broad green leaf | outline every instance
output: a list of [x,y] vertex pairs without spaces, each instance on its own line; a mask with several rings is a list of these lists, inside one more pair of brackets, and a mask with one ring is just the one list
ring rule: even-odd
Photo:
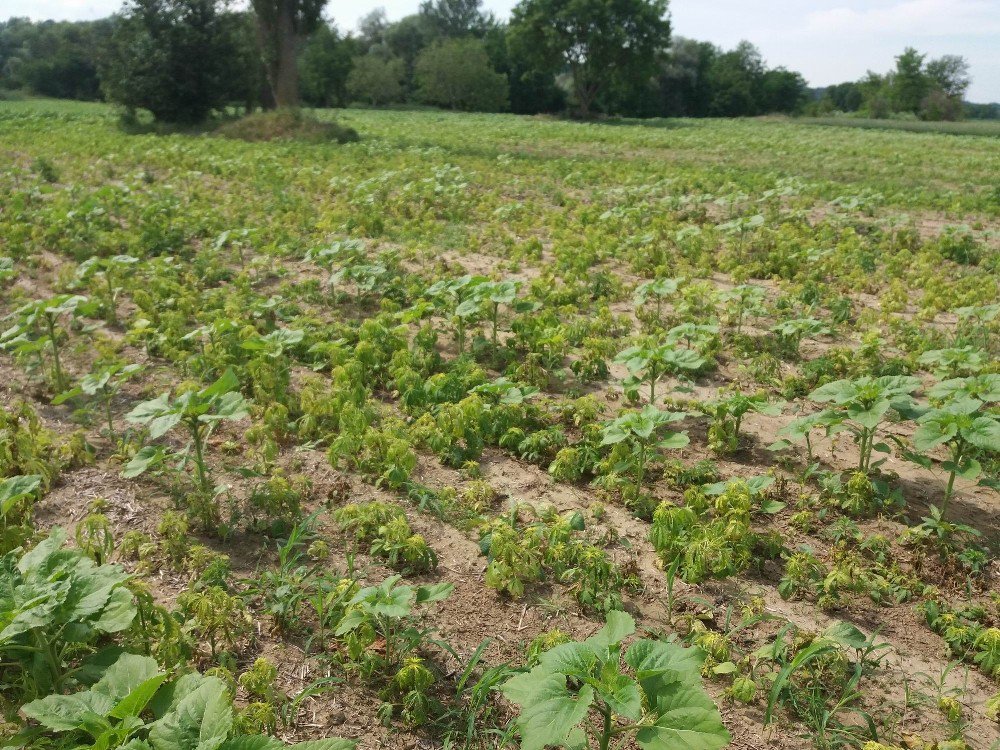
[[540,655],[537,670],[541,673],[557,673],[582,677],[592,675],[598,659],[594,646],[587,643],[569,642],[554,647]]
[[230,739],[220,746],[219,750],[281,750],[286,747],[282,742],[272,737],[261,735],[245,735]]
[[328,738],[326,739],[312,740],[292,744],[290,747],[296,750],[353,750],[357,744],[356,740],[337,738]]
[[142,474],[151,468],[161,465],[166,459],[166,451],[163,447],[157,446],[145,446],[137,452],[124,468],[122,474],[123,478],[134,478]]
[[0,514],[7,514],[15,503],[25,497],[34,493],[41,485],[42,477],[38,475],[13,476],[0,483]]
[[96,692],[106,695],[114,701],[120,701],[131,694],[141,685],[149,680],[162,674],[154,658],[128,653],[124,653],[111,665],[107,669],[102,677],[91,689]]
[[704,653],[698,648],[686,648],[675,643],[643,639],[632,644],[625,654],[625,661],[635,672],[640,682],[649,677],[667,675],[673,680],[700,682],[700,669],[704,659]]
[[442,601],[450,596],[454,589],[454,584],[446,582],[425,586],[420,586],[416,588],[416,596],[415,603],[420,604]]
[[717,750],[727,745],[730,738],[717,707],[707,695],[699,683],[666,683],[663,690],[650,697],[651,704],[655,705],[659,715],[652,726],[642,728],[636,735],[636,742],[644,750]]
[[99,723],[112,710],[114,703],[110,697],[89,691],[71,695],[50,695],[24,705],[21,710],[24,715],[38,722],[52,731],[71,731],[79,728],[85,723]]
[[605,625],[598,632],[586,639],[585,643],[598,653],[605,652],[613,645],[619,643],[635,632],[635,623],[633,618],[627,613],[620,610],[613,610],[607,614]]
[[732,662],[728,661],[719,664],[712,668],[713,674],[721,675],[732,674],[738,671],[738,667]]
[[984,416],[974,419],[970,427],[962,430],[962,435],[970,444],[988,451],[1000,452],[1000,421],[990,416]]
[[165,393],[154,399],[139,403],[126,416],[126,420],[133,423],[145,423],[170,409],[169,398],[169,394]]
[[929,421],[919,424],[913,435],[913,445],[917,450],[926,452],[941,444],[945,443],[957,434],[958,428],[955,423],[943,424],[937,421]]
[[201,396],[207,399],[211,399],[236,390],[239,388],[239,381],[232,368],[228,368],[212,385],[200,392]]
[[952,461],[943,461],[941,466],[944,471],[950,472],[954,471],[957,476],[969,481],[974,481],[982,472],[982,467],[979,461],[975,459],[969,458],[960,463],[956,463]]
[[642,714],[642,699],[638,683],[630,677],[620,673],[615,675],[611,684],[607,684],[603,681],[596,689],[600,697],[611,709],[614,713],[634,721],[638,720]]
[[203,677],[196,688],[182,697],[163,717],[150,726],[149,741],[154,750],[217,750],[226,740],[233,724],[232,707],[224,683],[215,678]]
[[594,700],[594,690],[588,685],[583,685],[575,697],[567,688],[566,677],[561,674],[541,674],[537,667],[530,672],[518,675],[507,681],[501,689],[506,698],[521,707],[521,712],[516,721],[517,726],[522,735],[521,750],[541,750],[549,745],[561,746],[566,744],[575,728],[585,719]]
[[168,432],[181,422],[182,416],[180,412],[170,412],[153,418],[148,423],[149,439],[155,439],[160,437]]
[[123,719],[130,716],[139,716],[156,693],[166,678],[166,674],[158,674],[151,677],[139,685],[116,705],[110,714],[114,718]]
[[856,649],[863,649],[868,643],[868,638],[855,626],[847,622],[842,621],[838,621],[827,628],[823,631],[822,636],[845,646]]
[[685,432],[680,432],[676,433],[672,433],[657,443],[657,446],[664,449],[679,449],[687,446],[690,442],[689,435]]
[[93,623],[94,630],[104,633],[115,633],[123,631],[130,626],[135,617],[137,612],[133,597],[130,591],[122,586],[113,590],[98,618]]

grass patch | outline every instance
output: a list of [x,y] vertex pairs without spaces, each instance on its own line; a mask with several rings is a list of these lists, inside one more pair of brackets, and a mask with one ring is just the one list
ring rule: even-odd
[[281,110],[268,112],[254,113],[234,121],[223,124],[215,130],[216,135],[253,142],[280,140],[295,140],[316,143],[334,141],[341,143],[353,142],[359,140],[359,135],[354,129],[334,122],[324,122],[299,110]]
[[942,121],[896,120],[861,118],[831,117],[829,118],[796,118],[796,122],[803,124],[907,131],[911,132],[1000,137],[1000,121],[966,121],[958,122]]

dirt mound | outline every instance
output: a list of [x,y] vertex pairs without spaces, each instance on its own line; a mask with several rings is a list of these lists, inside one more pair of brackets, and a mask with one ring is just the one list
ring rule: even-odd
[[253,113],[238,120],[226,123],[217,128],[215,132],[221,136],[254,142],[278,140],[298,140],[317,143],[332,141],[339,143],[347,143],[359,140],[359,134],[352,128],[332,122],[324,122],[299,110],[281,110],[268,112]]

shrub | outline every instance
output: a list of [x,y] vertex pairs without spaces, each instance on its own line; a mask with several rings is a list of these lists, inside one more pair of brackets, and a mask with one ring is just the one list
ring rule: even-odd
[[478,111],[498,111],[508,108],[508,83],[505,75],[492,70],[483,42],[469,38],[443,41],[426,48],[417,59],[415,73],[420,95],[426,102],[454,109]]

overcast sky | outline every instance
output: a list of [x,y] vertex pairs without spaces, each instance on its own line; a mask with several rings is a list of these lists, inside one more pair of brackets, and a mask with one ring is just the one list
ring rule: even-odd
[[[931,55],[962,54],[969,61],[973,81],[967,97],[974,102],[1000,101],[1000,0],[670,0],[674,34],[709,41],[729,48],[744,38],[759,46],[769,66],[782,65],[801,72],[814,87],[859,78],[869,69],[883,73],[893,65],[893,59],[907,44]],[[119,9],[121,0],[0,0],[0,15],[64,19],[95,19]],[[344,31],[356,28],[357,20],[375,8],[384,7],[391,21],[416,11],[420,0],[331,0],[326,12]],[[484,0],[485,7],[505,19],[517,0]]]

